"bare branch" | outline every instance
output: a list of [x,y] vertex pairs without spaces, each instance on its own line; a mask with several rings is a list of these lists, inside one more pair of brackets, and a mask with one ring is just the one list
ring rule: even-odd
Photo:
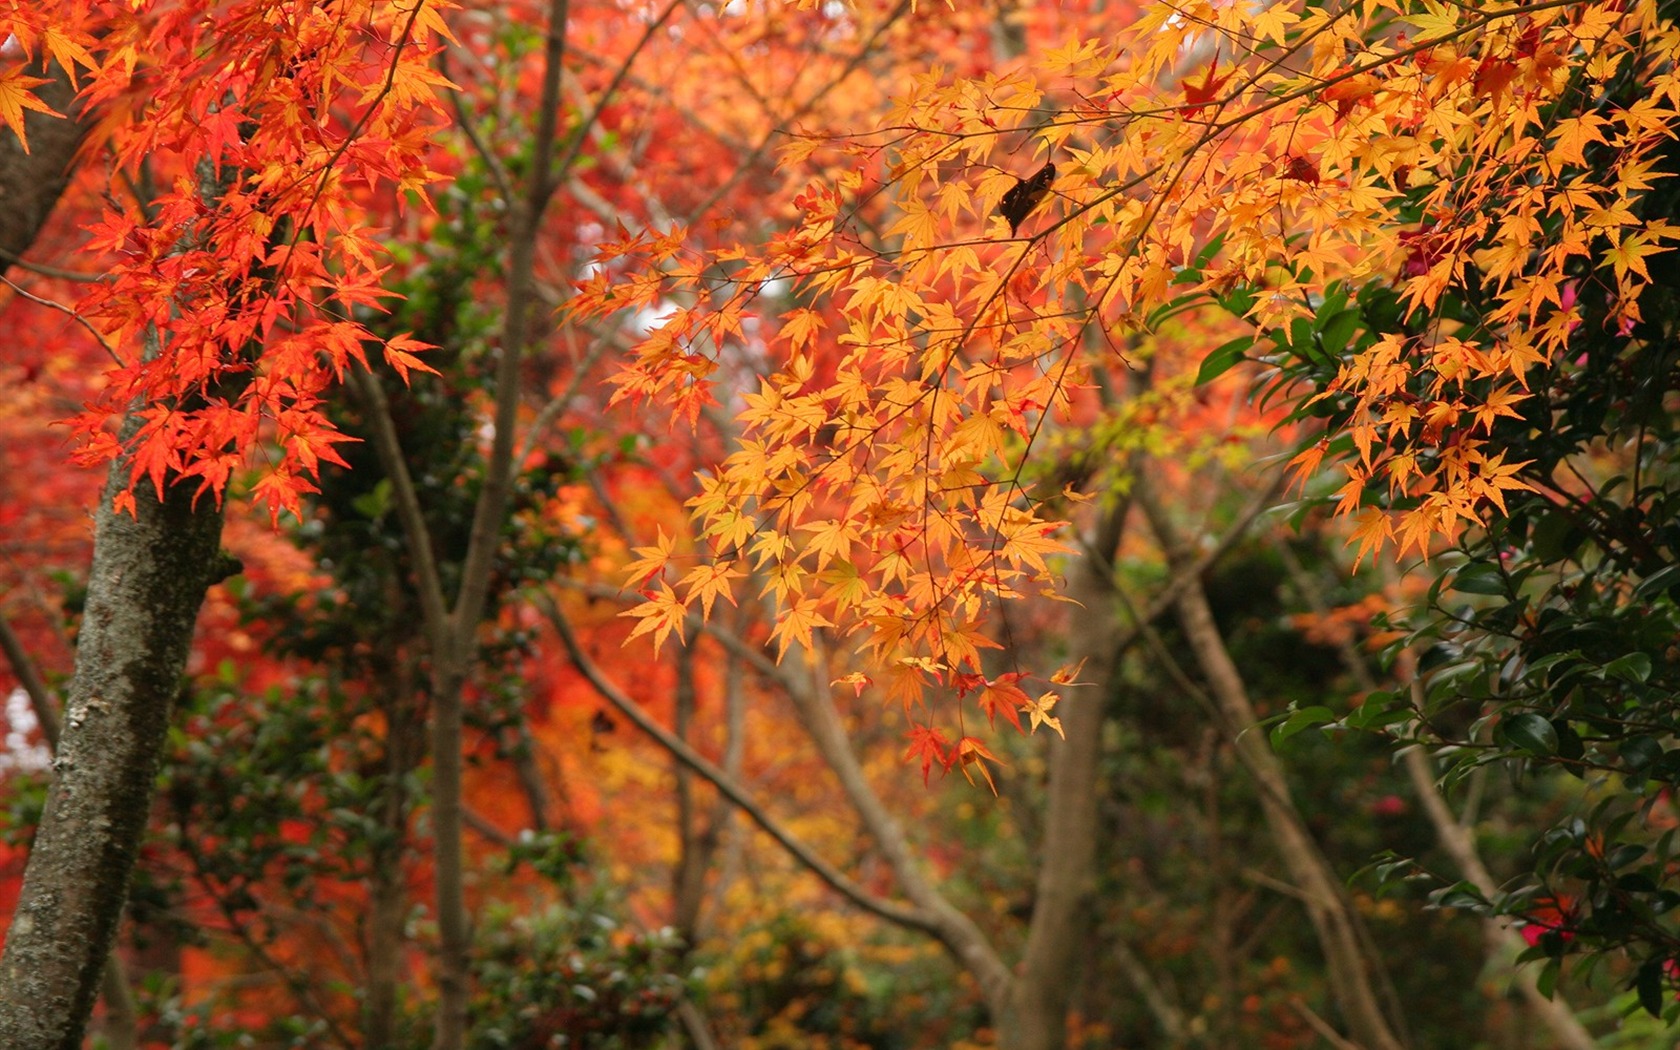
[[[1402,1045],[1379,1003],[1374,979],[1381,978],[1381,964],[1366,948],[1360,921],[1294,803],[1284,772],[1265,735],[1251,730],[1259,721],[1242,678],[1229,653],[1208,605],[1199,575],[1191,575],[1175,602],[1177,617],[1228,732],[1233,735],[1233,749],[1258,786],[1261,809],[1275,845],[1300,891],[1326,960],[1332,991],[1356,1039],[1380,1050],[1398,1050]],[[1176,574],[1187,563],[1186,546],[1155,494],[1148,470],[1134,473],[1133,494]]]
[[740,809],[785,850],[837,892],[862,909],[898,925],[935,934],[934,919],[919,908],[910,907],[873,896],[787,831],[734,779],[648,715],[638,703],[611,681],[581,648],[568,621],[551,596],[539,593],[536,597],[537,604],[556,631],[574,665],[603,699],[690,769],[709,782]]
[[0,613],[0,651],[4,652],[21,686],[30,700],[32,710],[50,750],[57,751],[60,733],[60,727],[56,704],[37,668],[4,615]]
[[[1462,876],[1486,896],[1496,893],[1498,886],[1482,861],[1472,832],[1452,812],[1438,785],[1436,771],[1425,749],[1411,746],[1402,752],[1401,759],[1420,805],[1435,831],[1439,842]],[[1529,1008],[1565,1050],[1589,1050],[1598,1045],[1564,1000],[1542,994],[1533,967],[1512,967],[1510,976]],[[1309,608],[1322,619],[1331,611],[1320,587],[1289,548],[1283,547],[1283,560],[1294,586]],[[1518,955],[1526,945],[1514,930],[1494,918],[1482,921],[1489,959]],[[1364,655],[1344,636],[1336,646],[1343,665],[1361,689],[1369,693],[1379,686]],[[1411,651],[1403,649],[1395,664],[1399,679],[1414,692],[1414,702],[1422,704],[1422,686],[1417,676],[1417,659]],[[1398,583],[1392,562],[1383,562],[1386,582],[1392,591]]]

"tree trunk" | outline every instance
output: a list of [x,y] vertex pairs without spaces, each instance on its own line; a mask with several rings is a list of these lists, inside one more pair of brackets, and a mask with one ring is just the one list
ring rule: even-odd
[[34,69],[32,73],[44,73],[51,81],[37,88],[38,97],[66,117],[57,117],[26,110],[23,115],[31,149],[26,154],[19,139],[9,131],[0,131],[0,276],[33,244],[68,182],[74,157],[90,127],[75,104],[75,94],[64,71],[51,63],[46,70]]
[[458,1050],[465,1045],[470,975],[470,932],[465,898],[462,829],[463,724],[462,695],[467,672],[467,655],[459,650],[466,646],[459,638],[451,637],[447,648],[433,651],[433,702],[431,743],[433,756],[432,811],[434,834],[435,891],[439,937],[437,976],[439,991],[433,1050]]
[[[705,893],[705,879],[715,847],[715,827],[703,828],[694,796],[692,771],[673,757],[673,770],[676,781],[676,822],[679,840],[679,854],[673,875],[672,925],[683,940],[687,952],[698,942],[698,930]],[[677,649],[677,675],[674,730],[676,736],[692,746],[691,735],[697,702],[693,648],[685,644]]]
[[[1403,1045],[1383,1014],[1376,988],[1377,964],[1363,948],[1360,922],[1294,804],[1283,770],[1264,733],[1254,728],[1259,722],[1241,677],[1224,644],[1199,580],[1193,580],[1178,596],[1175,607],[1182,628],[1207,683],[1225,731],[1232,736],[1237,755],[1256,782],[1261,809],[1272,838],[1304,904],[1325,958],[1331,991],[1354,1040],[1370,1050],[1400,1050]],[[1140,473],[1134,491],[1175,571],[1188,561],[1174,529]]]
[[212,499],[193,500],[190,486],[171,486],[160,504],[147,484],[135,487],[136,518],[112,512],[112,497],[128,482],[128,461],[115,461],[95,515],[94,557],[53,782],[28,862],[20,898],[0,962],[0,1045],[12,1050],[77,1050],[101,980],[146,821],[172,702],[178,690],[196,618],[208,585],[224,574],[217,553],[223,515]]
[[1126,510],[1124,506],[1106,512],[1088,549],[1072,570],[1068,594],[1082,606],[1069,618],[1069,662],[1085,661],[1081,681],[1057,706],[1064,736],[1057,740],[1048,729],[1050,767],[1045,830],[1032,915],[1023,954],[999,1025],[1003,1050],[1061,1050],[1065,1043],[1068,1012],[1074,988],[1075,967],[1091,925],[1086,910],[1095,876],[1103,708],[1114,681],[1119,630],[1113,594],[1112,561]]
[[407,779],[425,758],[424,712],[416,700],[414,660],[405,649],[396,651],[388,680],[392,684],[379,703],[386,716],[385,767],[379,807],[380,838],[372,852],[367,929],[367,985],[363,1006],[363,1037],[366,1050],[394,1050],[398,1045],[398,1012],[400,992],[404,984],[403,953],[405,945],[404,922],[410,902],[407,890],[406,861],[409,845],[408,827],[411,804]]

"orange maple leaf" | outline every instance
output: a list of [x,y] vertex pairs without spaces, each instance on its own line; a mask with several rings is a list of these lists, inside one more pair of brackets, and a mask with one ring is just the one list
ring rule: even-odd
[[950,741],[936,728],[919,724],[912,726],[910,732],[911,742],[904,756],[906,760],[920,758],[925,786],[928,782],[932,766],[937,761],[943,770],[948,770],[953,762]]
[[25,127],[24,110],[30,110],[58,117],[63,116],[38,98],[31,89],[49,82],[46,78],[30,76],[15,67],[0,73],[0,118],[18,137],[26,154],[29,150]]
[[1019,712],[1029,706],[1030,700],[1016,682],[1024,676],[1018,672],[1010,672],[998,676],[995,680],[988,681],[975,700],[987,716],[989,724],[995,724],[995,717],[1000,711],[1018,732],[1021,728]]
[[959,740],[953,753],[954,763],[959,765],[964,776],[972,785],[974,781],[970,773],[971,768],[978,770],[993,793],[997,794],[996,786],[986,762],[1004,764],[979,739],[965,736]]
[[675,632],[679,641],[684,640],[684,624],[687,613],[687,607],[662,580],[655,591],[643,591],[644,602],[619,614],[639,620],[625,642],[644,634],[652,633],[656,656],[671,633]]

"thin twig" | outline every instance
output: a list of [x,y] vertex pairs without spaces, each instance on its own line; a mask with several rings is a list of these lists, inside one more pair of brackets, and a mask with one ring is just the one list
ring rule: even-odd
[[19,296],[34,303],[65,314],[70,317],[87,330],[116,365],[120,368],[123,363],[114,349],[97,329],[74,309],[58,302],[33,294],[6,277],[0,275],[0,281],[9,287]]
[[28,260],[18,255],[0,249],[0,261],[23,270],[48,277],[83,283],[102,283],[110,279],[109,274],[96,274],[64,269]]

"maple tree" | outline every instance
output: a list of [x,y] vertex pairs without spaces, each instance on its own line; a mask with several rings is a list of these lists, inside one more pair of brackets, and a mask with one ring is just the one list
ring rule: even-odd
[[[821,153],[840,173],[815,180],[797,200],[800,222],[761,251],[719,252],[728,274],[714,277],[671,230],[629,238],[610,252],[645,259],[650,277],[626,284],[602,272],[572,305],[581,317],[657,302],[681,303],[640,344],[616,396],[659,399],[690,420],[711,397],[712,347],[739,336],[749,312],[781,311],[785,363],[746,399],[740,442],[693,503],[712,557],[688,565],[668,541],[648,548],[633,571],[650,589],[641,627],[662,639],[733,591],[745,560],[780,603],[777,640],[786,647],[836,624],[874,659],[890,697],[916,704],[929,684],[981,697],[986,609],[1053,580],[1045,558],[1061,550],[1050,491],[1024,487],[1019,468],[1045,424],[1104,363],[1084,349],[1083,331],[1100,332],[1120,359],[1123,333],[1200,302],[1216,302],[1245,317],[1262,337],[1335,373],[1323,396],[1351,399],[1335,426],[1357,448],[1338,498],[1365,551],[1391,539],[1411,549],[1503,510],[1507,495],[1528,485],[1486,432],[1523,402],[1528,371],[1562,352],[1575,315],[1561,292],[1601,238],[1618,323],[1636,321],[1650,253],[1662,250],[1668,225],[1636,217],[1672,112],[1664,66],[1674,35],[1653,4],[1521,4],[1475,12],[1376,3],[1337,8],[1148,7],[1118,43],[1078,40],[1038,55],[1033,66],[974,80],[925,78],[910,86],[881,127],[837,140],[801,135],[783,152],[794,162]],[[1486,343],[1452,331],[1384,335],[1349,348],[1351,291],[1395,271],[1394,311],[1426,318],[1469,265],[1487,274]],[[988,219],[1015,181],[1003,150],[1065,159],[1039,233],[987,242]],[[980,745],[925,721],[913,747],[948,768],[969,763]],[[1654,89],[1602,115],[1582,103],[1618,74],[1645,76]],[[1168,82],[1184,58],[1208,55],[1205,75],[1175,92]],[[858,235],[862,223],[880,221],[896,243],[879,250]],[[1309,476],[1330,448],[1328,437],[1302,451],[1296,467]],[[1403,391],[1417,359],[1433,379],[1421,395]],[[1252,339],[1225,346],[1207,375],[1240,359]],[[1386,486],[1401,513],[1366,505],[1365,492]],[[830,328],[844,351],[833,360],[814,351]],[[1427,457],[1397,447],[1415,433],[1436,451]],[[825,308],[771,303],[775,287]]]
[[[379,252],[345,176],[413,188],[427,182],[425,113],[437,109],[430,58],[441,23],[428,5],[363,4],[329,13],[309,5],[256,3],[218,8],[219,20],[193,4],[139,8],[77,3],[61,10],[9,3],[0,18],[7,46],[26,58],[51,57],[100,126],[88,132],[109,156],[112,193],[90,244],[114,257],[106,280],[88,287],[76,310],[113,363],[82,422],[84,462],[113,461],[98,511],[93,574],[57,761],[58,777],[30,855],[17,914],[6,943],[0,1029],[13,1046],[76,1045],[90,1008],[123,900],[174,692],[204,589],[232,568],[217,556],[222,496],[233,471],[262,443],[271,468],[253,490],[274,508],[293,507],[323,460],[337,460],[320,407],[322,391],[353,361],[365,362],[365,329],[349,315],[379,301]],[[32,89],[53,83],[12,62],[6,69],[0,115],[27,150],[24,110],[49,110]],[[402,366],[411,344],[386,342],[386,359]]]
[[[1254,326],[1210,355],[1201,375],[1213,377],[1265,344],[1262,396],[1298,398],[1298,418],[1324,421],[1293,462],[1303,483],[1330,459],[1346,477],[1330,500],[1353,521],[1361,560],[1392,541],[1401,553],[1503,530],[1519,495],[1557,489],[1558,453],[1526,461],[1519,430],[1551,427],[1537,389],[1546,370],[1571,371],[1585,285],[1596,288],[1594,325],[1638,346],[1653,263],[1674,235],[1668,216],[1651,206],[1675,115],[1674,26],[1659,4],[1516,4],[1485,9],[1370,3],[1339,6],[1154,5],[1115,43],[1077,38],[1024,68],[969,79],[931,74],[907,88],[891,118],[845,137],[797,136],[784,153],[795,164],[819,155],[832,166],[797,199],[800,222],[765,246],[693,257],[678,230],[628,238],[610,252],[632,254],[661,279],[625,284],[600,275],[573,305],[585,318],[630,304],[679,303],[639,346],[617,396],[661,400],[692,421],[709,401],[719,350],[760,313],[781,313],[781,367],[743,398],[740,441],[692,502],[706,544],[697,558],[662,536],[630,569],[647,594],[638,629],[664,641],[749,578],[778,604],[776,637],[785,650],[832,628],[868,655],[888,697],[917,708],[933,684],[995,713],[997,689],[981,665],[992,605],[1051,582],[1055,491],[1026,484],[1022,467],[1047,425],[1106,364],[1085,333],[1104,336],[1107,356],[1124,358],[1123,335],[1207,303]],[[970,768],[989,754],[982,742],[943,731],[946,715],[920,715],[909,753],[923,767]],[[1026,172],[1002,162],[1006,150],[1052,161],[1057,209],[1027,238],[1015,236],[1030,209],[1016,206]],[[1574,752],[1579,735],[1537,712],[1513,722],[1527,751]],[[1584,655],[1579,668],[1644,682],[1652,641],[1606,664]],[[1666,957],[1660,947],[1643,972],[1653,989]],[[1019,692],[1008,703],[1024,713],[1048,704]],[[1175,91],[1171,79],[1200,63],[1205,71]],[[1601,437],[1602,414],[1582,427],[1583,442]],[[1493,611],[1492,627],[1515,615],[1516,603]],[[1604,407],[1601,390],[1575,403]]]

